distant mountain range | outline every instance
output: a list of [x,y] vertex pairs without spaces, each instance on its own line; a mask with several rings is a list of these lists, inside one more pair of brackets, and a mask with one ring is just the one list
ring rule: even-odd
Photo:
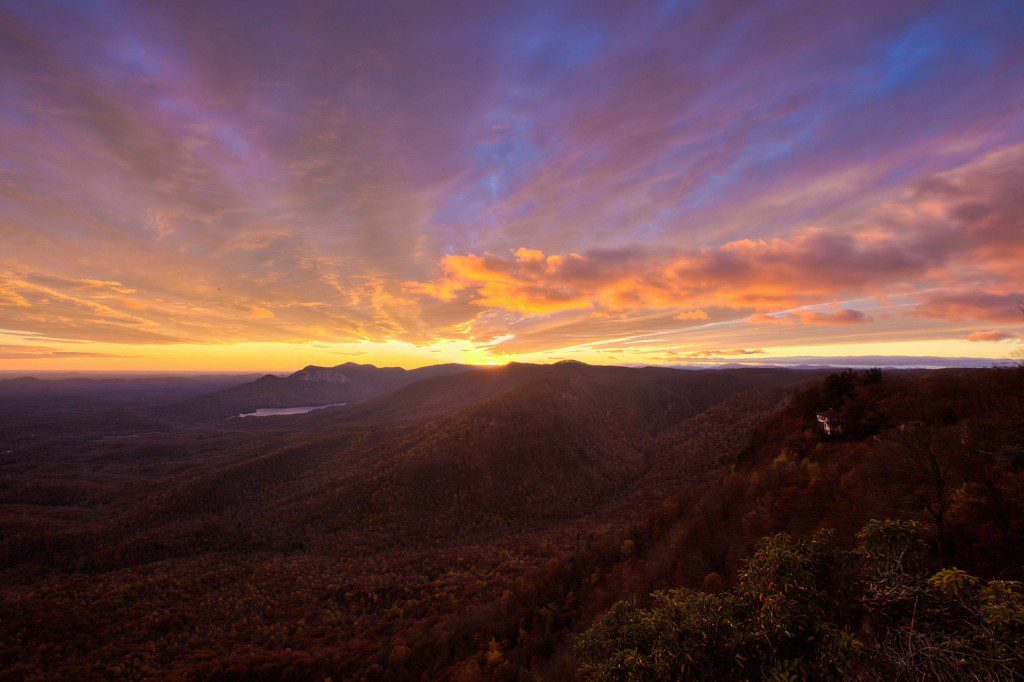
[[900,369],[980,368],[1009,364],[1010,360],[994,358],[963,357],[915,356],[892,356],[871,355],[867,356],[803,356],[768,358],[752,357],[748,362],[718,362],[701,359],[693,362],[679,363],[669,366],[681,369],[717,369],[743,367],[784,367],[794,369],[820,369],[867,368],[874,367]]
[[164,412],[169,415],[199,419],[223,418],[249,412],[259,408],[276,408],[326,405],[364,401],[422,379],[459,373],[468,370],[471,366],[456,364],[441,364],[410,370],[397,367],[379,367],[349,362],[332,367],[311,365],[284,377],[269,374],[251,382],[229,387],[207,395],[188,398],[167,407]]
[[212,393],[252,381],[259,375],[251,374],[162,375],[98,376],[51,376],[44,373],[40,376],[23,376],[0,379],[0,406],[14,404],[21,408],[32,406],[56,409],[63,407],[89,408],[153,405]]

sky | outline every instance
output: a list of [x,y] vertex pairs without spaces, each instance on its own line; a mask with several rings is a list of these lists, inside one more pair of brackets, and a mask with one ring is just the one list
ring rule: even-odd
[[453,361],[487,364],[572,358],[594,363],[682,365],[866,356],[1012,358],[1024,331],[1024,2],[927,2],[427,2],[0,2],[0,370],[278,370],[351,361],[411,367]]

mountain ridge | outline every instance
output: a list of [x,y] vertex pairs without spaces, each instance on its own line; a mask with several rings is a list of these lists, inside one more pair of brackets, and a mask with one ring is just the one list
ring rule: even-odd
[[471,369],[469,365],[449,364],[434,365],[410,370],[398,367],[377,367],[373,365],[348,362],[332,367],[309,365],[285,377],[267,374],[252,382],[227,388],[210,394],[180,401],[164,408],[163,413],[181,418],[202,419],[221,419],[263,408],[305,407],[359,402],[391,391],[421,379],[457,373]]

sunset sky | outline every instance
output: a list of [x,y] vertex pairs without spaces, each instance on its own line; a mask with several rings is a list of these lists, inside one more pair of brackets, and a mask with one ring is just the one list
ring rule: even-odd
[[1024,331],[1024,2],[580,2],[433,2],[159,3],[0,1],[0,369],[161,370],[281,370],[351,361],[412,366],[451,361],[494,363],[572,358],[599,363],[779,362],[779,358],[874,356],[1011,357]]

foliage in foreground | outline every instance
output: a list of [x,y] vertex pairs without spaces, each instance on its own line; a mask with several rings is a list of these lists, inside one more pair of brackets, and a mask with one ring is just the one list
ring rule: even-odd
[[931,556],[920,525],[913,522],[870,521],[859,534],[856,549],[842,550],[826,530],[800,542],[784,534],[767,539],[747,563],[734,588],[716,593],[684,589],[654,593],[649,607],[620,601],[579,638],[576,648],[584,673],[592,680],[763,679],[786,680],[833,678],[874,679],[1019,679],[1024,671],[1024,587],[1020,582],[996,580],[985,582],[952,567],[930,575]]

